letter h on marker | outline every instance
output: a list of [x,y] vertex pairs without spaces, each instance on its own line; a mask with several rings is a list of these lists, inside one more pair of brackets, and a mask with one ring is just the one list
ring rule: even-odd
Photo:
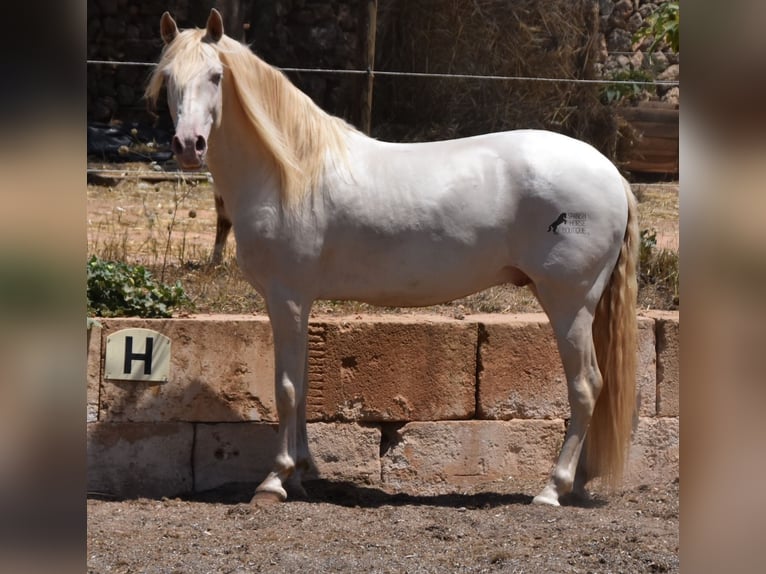
[[152,356],[154,339],[151,337],[147,337],[145,341],[145,353],[133,353],[133,337],[128,335],[125,339],[124,373],[127,374],[131,373],[133,360],[144,361],[144,369],[143,371],[145,375],[151,375],[152,369]]

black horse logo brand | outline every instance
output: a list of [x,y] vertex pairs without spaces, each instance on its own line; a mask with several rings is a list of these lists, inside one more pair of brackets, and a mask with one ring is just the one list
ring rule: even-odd
[[558,226],[567,222],[566,213],[561,213],[555,221],[550,224],[547,230],[549,232],[553,232],[554,234],[558,234],[557,230]]

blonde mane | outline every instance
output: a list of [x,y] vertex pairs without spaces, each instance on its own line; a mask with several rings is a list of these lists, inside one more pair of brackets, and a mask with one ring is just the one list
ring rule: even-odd
[[166,74],[171,74],[176,85],[181,86],[200,71],[201,67],[208,58],[217,56],[229,73],[235,93],[251,129],[273,161],[279,173],[283,205],[293,205],[316,188],[321,180],[328,157],[345,162],[347,151],[345,135],[356,130],[341,119],[325,113],[311,99],[290,83],[282,73],[260,59],[246,46],[225,35],[216,43],[205,42],[205,29],[184,30],[164,49],[159,64],[151,75],[144,95],[150,103],[156,103],[161,91]]

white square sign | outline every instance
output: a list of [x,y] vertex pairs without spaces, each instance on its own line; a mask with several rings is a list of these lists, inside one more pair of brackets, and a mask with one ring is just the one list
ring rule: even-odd
[[118,380],[168,382],[171,352],[171,340],[166,336],[150,329],[132,328],[115,332],[107,337],[106,346],[104,379]]

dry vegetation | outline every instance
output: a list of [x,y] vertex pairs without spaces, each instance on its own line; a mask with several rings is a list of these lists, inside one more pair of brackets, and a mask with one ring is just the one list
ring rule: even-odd
[[[387,0],[379,3],[376,69],[381,70],[542,78],[593,79],[593,62],[598,19],[598,3],[558,0],[542,3],[535,0],[522,0],[510,3],[502,0],[428,0],[421,2]],[[448,138],[516,128],[542,128],[561,132],[589,142],[613,159],[616,147],[617,125],[613,109],[600,101],[600,86],[559,82],[523,81],[487,81],[378,76],[375,83],[374,122],[378,138],[399,140],[426,140]]]
[[[168,283],[180,280],[193,304],[185,312],[210,313],[261,313],[265,311],[263,301],[242,277],[234,258],[234,238],[230,237],[223,265],[213,268],[209,264],[215,234],[215,214],[211,186],[204,178],[190,179],[185,182],[141,180],[133,177],[93,180],[88,186],[88,255],[146,265],[158,280]],[[536,312],[541,310],[529,290],[500,285],[450,304],[416,310],[379,308],[356,302],[321,301],[315,305],[314,312],[340,314],[433,312],[459,318],[472,313]],[[652,261],[664,252],[663,258],[676,253],[678,244],[678,197],[677,184],[643,184],[634,186],[639,200],[641,229],[655,230],[657,245]],[[677,308],[673,290],[644,281],[639,297],[642,308]],[[150,169],[144,165],[123,165],[121,169]]]

